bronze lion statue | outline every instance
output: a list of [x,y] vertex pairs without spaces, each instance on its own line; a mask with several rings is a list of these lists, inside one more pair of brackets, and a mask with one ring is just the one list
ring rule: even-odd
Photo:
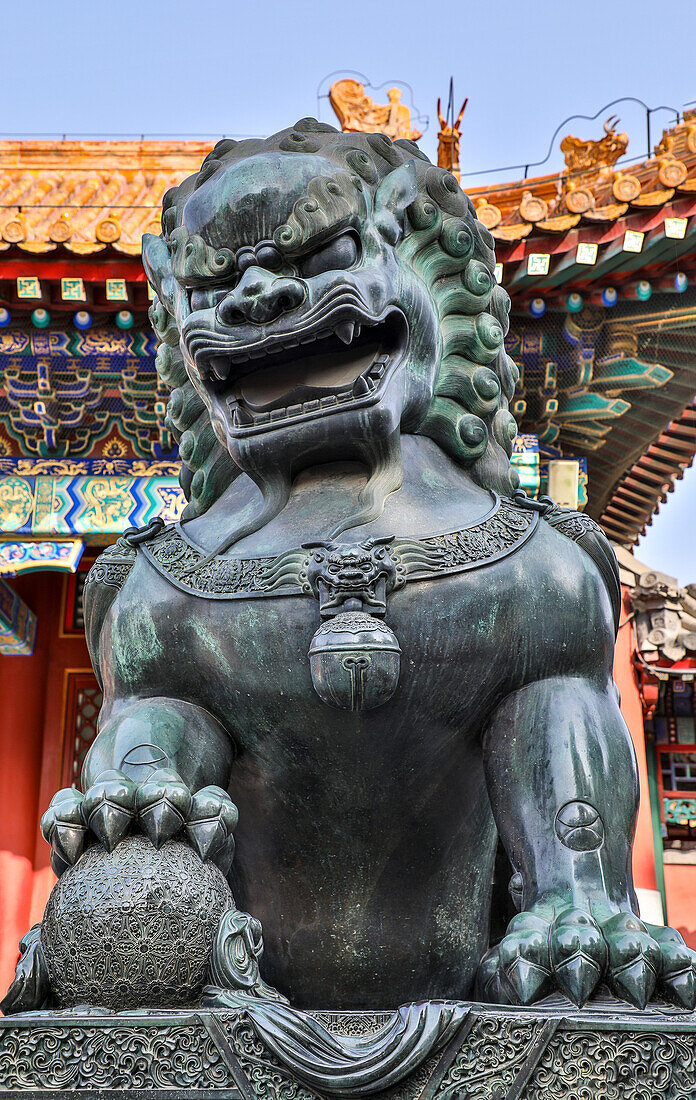
[[[525,1005],[556,991],[582,1005],[600,983],[642,1009],[655,991],[691,1010],[696,998],[694,955],[676,932],[641,923],[631,877],[631,847],[638,800],[637,765],[610,671],[621,598],[615,557],[600,528],[587,517],[524,497],[509,459],[517,427],[508,409],[518,375],[504,348],[510,299],[494,278],[494,243],[452,174],[432,165],[415,144],[377,134],[343,134],[310,118],[266,139],[220,142],[193,176],[165,196],[161,236],[145,236],[142,257],[156,296],[150,315],[159,338],[158,372],[170,392],[168,418],[179,445],[187,507],[179,524],[128,532],[97,559],[85,588],[86,635],[105,696],[97,737],[83,766],[83,793],[61,792],[42,822],[59,874],[97,843],[111,853],[131,834],[146,834],[155,847],[181,840],[227,875],[246,935],[248,957],[258,958],[263,927],[265,990],[299,1008],[369,1008],[425,999],[479,999]],[[39,930],[27,940],[10,1008],[31,1003],[43,946]],[[494,883],[506,867],[512,904]]]

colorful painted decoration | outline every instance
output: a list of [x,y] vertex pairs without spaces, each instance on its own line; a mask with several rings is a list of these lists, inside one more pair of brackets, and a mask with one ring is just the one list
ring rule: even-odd
[[69,277],[61,278],[61,296],[64,301],[86,301],[86,296],[84,282],[82,278]]
[[75,573],[84,549],[84,543],[80,538],[66,541],[45,540],[37,541],[24,540],[20,541],[9,541],[0,543],[0,574],[13,575],[44,570]]
[[10,324],[11,316],[9,312],[6,308],[2,307],[0,310],[0,327],[6,327]]
[[674,282],[675,290],[679,293],[683,293],[688,288],[688,277],[683,272],[679,272],[675,277]]
[[90,313],[84,310],[81,310],[74,314],[73,321],[75,327],[81,330],[85,330],[91,327],[92,321]]
[[129,331],[99,324],[85,329],[71,324],[68,329],[24,327],[0,328],[0,368],[3,384],[0,396],[0,427],[17,441],[19,454],[50,457],[59,460],[68,454],[75,459],[92,452],[95,442],[115,428],[123,442],[114,444],[117,454],[131,454],[154,463],[168,456],[176,458],[175,442],[165,418],[165,405],[158,397],[155,361],[156,340],[152,334],[133,328]]
[[186,502],[176,477],[91,476],[39,476],[0,476],[0,533],[9,534],[56,536],[118,534],[132,526],[143,526],[158,516],[168,523],[175,522],[181,514]]
[[34,614],[6,582],[0,579],[0,655],[11,656],[29,656],[33,654],[37,621]]
[[121,278],[110,278],[106,280],[105,291],[107,301],[127,301],[128,297],[127,284],[125,279]]
[[650,283],[645,280],[640,280],[636,287],[636,297],[641,301],[646,301],[652,296],[652,288]]
[[539,317],[543,316],[546,311],[546,304],[543,298],[539,297],[535,297],[530,303],[529,309],[532,316],[539,318]]
[[543,276],[548,275],[550,263],[550,254],[546,253],[530,253],[527,258],[527,275],[534,275]]
[[540,476],[539,443],[538,438],[535,434],[527,433],[518,433],[513,443],[513,452],[510,461],[520,477],[520,486],[529,496],[536,497],[539,492]]
[[601,300],[603,305],[607,308],[611,308],[616,305],[618,298],[618,291],[613,287],[607,287],[602,291]]
[[40,282],[38,278],[34,276],[19,276],[16,281],[17,295],[18,299],[40,299],[42,296]]
[[32,323],[36,328],[43,329],[47,327],[50,323],[50,315],[44,308],[38,308],[32,312],[31,319],[32,319]]
[[566,303],[566,307],[570,313],[577,313],[581,311],[583,307],[583,298],[578,292],[572,292],[567,296]]
[[117,313],[115,320],[116,324],[120,329],[125,330],[131,329],[133,327],[134,319],[132,313],[127,310],[122,310]]

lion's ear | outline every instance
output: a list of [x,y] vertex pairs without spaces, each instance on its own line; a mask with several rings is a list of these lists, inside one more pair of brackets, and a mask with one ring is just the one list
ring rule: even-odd
[[374,199],[374,219],[377,227],[384,238],[391,244],[396,244],[403,232],[405,211],[416,199],[418,192],[416,172],[413,161],[409,160],[388,174],[378,187]]
[[170,260],[169,251],[165,242],[162,238],[153,234],[145,233],[142,239],[142,261],[148,280],[169,313],[173,315],[175,310],[174,304],[176,288]]

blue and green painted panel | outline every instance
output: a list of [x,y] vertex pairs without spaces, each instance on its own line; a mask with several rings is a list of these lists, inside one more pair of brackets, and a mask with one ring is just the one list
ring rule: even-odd
[[158,516],[168,523],[178,520],[186,502],[176,476],[129,476],[125,474],[106,476],[87,475],[63,476],[0,474],[0,535],[55,537],[116,535],[130,527],[144,526]]
[[36,618],[34,614],[5,581],[0,578],[0,654],[8,656],[28,656],[33,653],[36,630]]

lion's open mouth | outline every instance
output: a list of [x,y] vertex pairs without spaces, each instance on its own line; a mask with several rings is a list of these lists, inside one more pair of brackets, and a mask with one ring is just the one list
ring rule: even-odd
[[381,321],[344,320],[329,329],[287,332],[257,346],[250,345],[226,354],[221,351],[208,355],[209,367],[205,381],[214,399],[224,406],[234,429],[241,432],[267,428],[288,420],[305,419],[342,408],[369,405],[377,400],[391,370],[400,357],[406,342],[406,324],[401,314],[394,311]]

